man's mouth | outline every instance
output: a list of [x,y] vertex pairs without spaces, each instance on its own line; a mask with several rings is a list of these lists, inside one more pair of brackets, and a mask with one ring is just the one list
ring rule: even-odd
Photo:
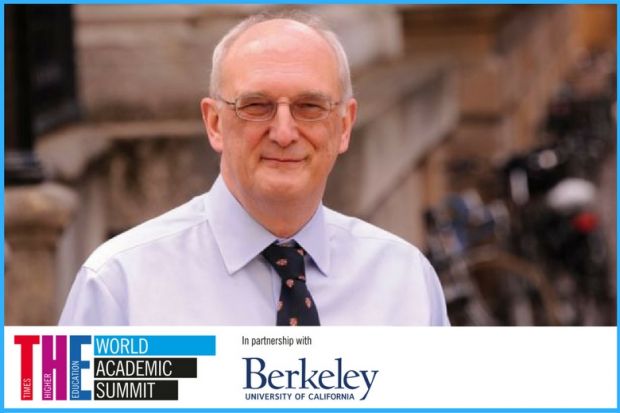
[[305,158],[298,158],[280,157],[276,157],[264,156],[263,155],[262,160],[286,164],[292,164],[299,163],[305,160]]

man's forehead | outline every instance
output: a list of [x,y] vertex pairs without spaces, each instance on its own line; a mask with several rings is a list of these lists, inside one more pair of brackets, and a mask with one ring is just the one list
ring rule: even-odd
[[285,18],[278,18],[259,22],[249,27],[240,37],[241,37],[248,32],[251,36],[253,31],[255,34],[287,31],[296,32],[300,34],[318,35],[317,31],[313,28],[302,22]]
[[239,55],[242,56],[250,54],[253,55],[265,53],[286,53],[291,51],[312,50],[319,52],[324,51],[328,53],[332,53],[331,48],[328,43],[315,29],[297,21],[286,19],[274,19],[255,24],[249,28],[238,37],[229,50],[229,57],[233,59]]
[[297,21],[282,19],[275,19],[256,24],[240,35],[230,48],[222,63],[222,71],[221,88],[230,94],[261,91],[266,89],[272,92],[276,89],[281,93],[293,96],[311,89],[320,89],[324,94],[335,95],[339,89],[339,69],[337,55],[327,40],[313,28]]

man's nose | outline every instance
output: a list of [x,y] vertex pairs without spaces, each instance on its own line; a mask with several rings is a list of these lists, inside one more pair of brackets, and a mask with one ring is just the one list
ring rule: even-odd
[[298,131],[296,121],[292,116],[290,104],[286,102],[277,102],[277,106],[276,110],[270,131],[270,138],[276,142],[282,147],[286,147],[298,139]]

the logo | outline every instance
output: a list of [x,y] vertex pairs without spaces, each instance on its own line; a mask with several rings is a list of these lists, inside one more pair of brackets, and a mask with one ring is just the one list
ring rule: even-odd
[[308,361],[305,357],[297,359],[291,368],[269,368],[265,359],[258,357],[243,357],[246,373],[244,390],[247,391],[246,400],[289,400],[293,397],[297,400],[307,399],[312,400],[366,400],[379,371],[364,369],[358,370],[346,368],[341,357],[335,358],[329,368],[319,369],[310,367]]
[[[15,335],[14,344],[20,346],[20,400],[27,400],[92,400],[178,400],[178,383],[180,378],[197,378],[197,357],[178,357],[182,356],[215,356],[215,336],[147,336],[35,335]],[[85,387],[83,382],[84,371],[92,369],[93,382]],[[38,356],[41,361],[41,372],[35,376],[34,367],[34,359]],[[40,380],[41,395],[34,395],[35,381]],[[85,347],[94,355],[91,357],[83,357]]]

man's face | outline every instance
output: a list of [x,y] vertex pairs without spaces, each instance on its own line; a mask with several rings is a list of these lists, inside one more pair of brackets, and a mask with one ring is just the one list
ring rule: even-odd
[[201,105],[212,147],[221,154],[221,172],[229,188],[242,203],[260,203],[274,205],[280,202],[316,202],[322,198],[328,176],[338,155],[346,151],[356,111],[356,102],[352,99],[333,108],[326,119],[318,121],[300,121],[293,118],[288,103],[298,97],[310,94],[327,96],[332,102],[342,102],[336,56],[325,40],[308,27],[288,20],[273,20],[253,26],[238,38],[223,61],[220,97],[230,102],[242,96],[261,95],[280,102],[273,120],[249,121],[238,118],[233,107],[212,99],[204,99]]

